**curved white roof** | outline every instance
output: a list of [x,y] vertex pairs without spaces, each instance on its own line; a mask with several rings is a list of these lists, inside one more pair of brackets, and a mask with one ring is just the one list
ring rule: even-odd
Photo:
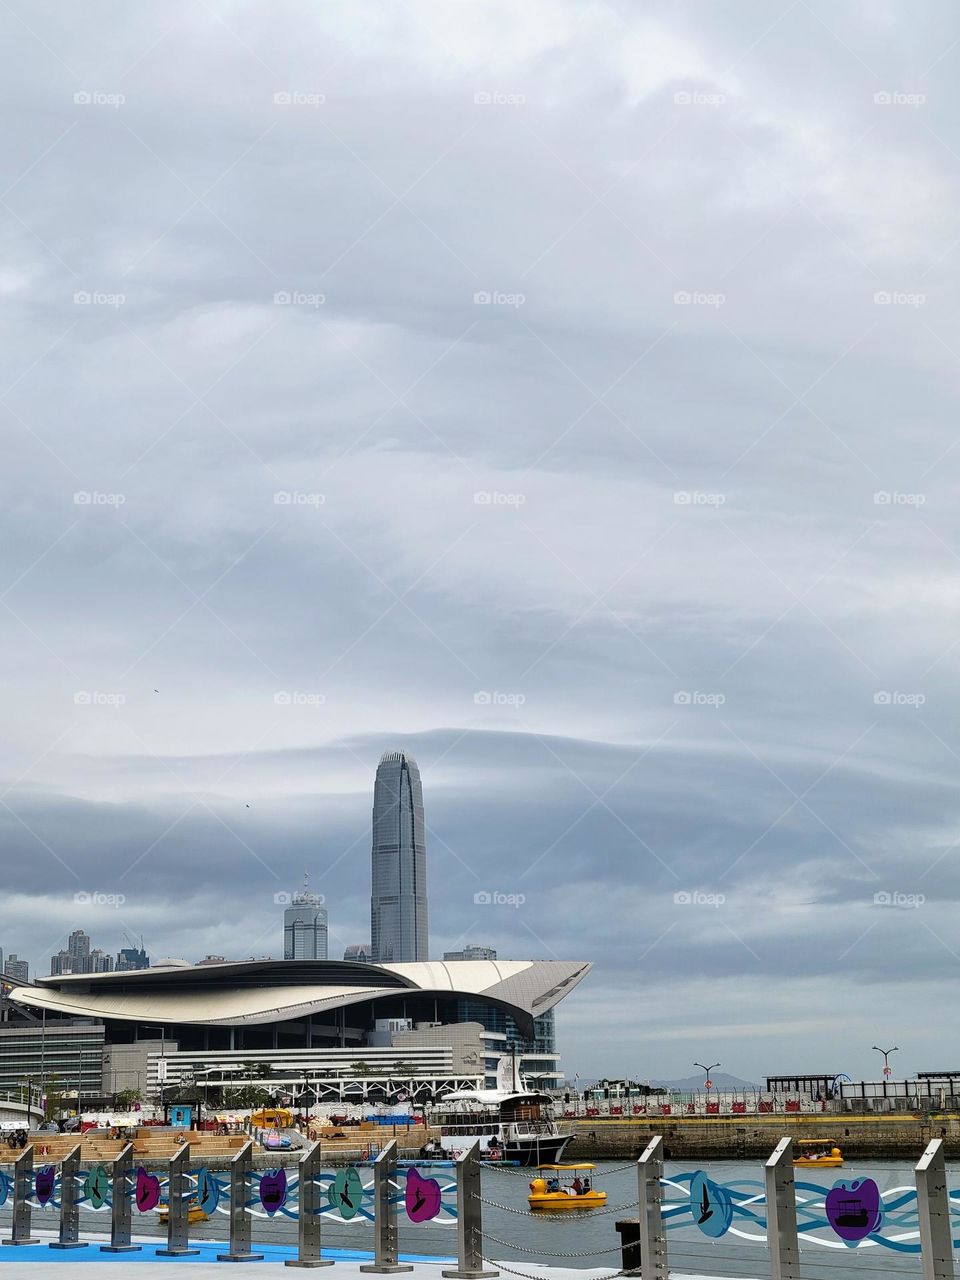
[[105,974],[65,975],[41,979],[39,985],[15,985],[7,997],[17,1005],[69,1015],[122,1021],[209,1024],[277,1022],[366,1001],[394,997],[406,990],[487,999],[528,1020],[550,1009],[590,971],[590,963],[553,961],[447,961],[379,965],[345,961],[289,961],[263,960]]

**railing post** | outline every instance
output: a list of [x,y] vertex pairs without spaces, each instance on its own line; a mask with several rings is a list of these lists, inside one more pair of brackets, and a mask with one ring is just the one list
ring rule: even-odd
[[167,1207],[168,1211],[167,1246],[156,1250],[156,1256],[182,1256],[199,1253],[199,1249],[189,1247],[189,1233],[188,1178],[187,1163],[189,1159],[189,1143],[185,1142],[168,1163]]
[[38,1239],[31,1236],[31,1209],[30,1198],[33,1188],[33,1146],[29,1145],[20,1152],[14,1163],[13,1188],[14,1194],[11,1237],[2,1241],[3,1245],[18,1246],[38,1243]]
[[392,1197],[396,1187],[397,1144],[394,1138],[381,1150],[373,1165],[375,1216],[374,1231],[374,1263],[362,1265],[359,1271],[380,1274],[386,1274],[414,1270],[411,1265],[399,1264],[397,1260],[398,1252],[397,1206]]
[[444,1270],[441,1274],[454,1280],[478,1280],[482,1277],[497,1277],[501,1273],[484,1267],[481,1189],[480,1140],[478,1140],[462,1152],[456,1163],[457,1199],[458,1219],[457,1226],[458,1248],[458,1265],[456,1270]]
[[230,1161],[230,1248],[228,1253],[217,1255],[217,1261],[237,1262],[263,1260],[265,1255],[251,1252],[251,1229],[252,1221],[248,1206],[253,1162],[252,1158],[253,1142],[249,1139]]
[[142,1246],[131,1243],[132,1221],[132,1193],[131,1181],[133,1144],[128,1142],[115,1157],[112,1162],[111,1197],[111,1244],[101,1246],[101,1251],[111,1253],[141,1251]]
[[80,1164],[80,1144],[62,1157],[60,1164],[60,1220],[58,1241],[50,1243],[49,1247],[53,1249],[70,1249],[86,1247],[89,1242],[79,1240],[79,1208],[77,1190],[77,1180]]
[[333,1261],[321,1258],[321,1218],[320,1189],[316,1180],[320,1170],[320,1142],[314,1142],[298,1160],[298,1254],[296,1259],[285,1260],[285,1265],[289,1267],[307,1267],[311,1268],[333,1265]]
[[663,1136],[656,1136],[651,1139],[638,1161],[638,1214],[640,1225],[640,1273],[642,1280],[667,1280],[668,1274],[667,1241],[662,1216]]
[[954,1280],[954,1269],[952,1253],[952,1237],[949,1194],[946,1179],[943,1139],[936,1139],[929,1142],[915,1170],[923,1274],[924,1280]]
[[792,1149],[792,1137],[783,1137],[765,1165],[767,1232],[771,1280],[800,1280],[800,1264]]

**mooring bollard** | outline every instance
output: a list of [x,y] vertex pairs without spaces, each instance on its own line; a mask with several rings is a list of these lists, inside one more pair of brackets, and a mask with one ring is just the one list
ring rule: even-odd
[[783,1137],[765,1165],[767,1221],[767,1237],[772,1280],[801,1280],[794,1176],[791,1137]]
[[638,1179],[640,1270],[642,1280],[667,1280],[668,1274],[667,1239],[662,1217],[663,1136],[656,1136],[651,1139],[638,1162]]
[[396,1187],[397,1143],[394,1139],[389,1141],[377,1157],[373,1165],[375,1214],[374,1233],[374,1263],[361,1265],[359,1271],[380,1274],[413,1271],[412,1265],[398,1263],[398,1241],[397,1208],[392,1198]]
[[228,1253],[217,1255],[217,1261],[238,1262],[262,1260],[265,1255],[251,1252],[251,1231],[252,1221],[248,1206],[253,1163],[252,1159],[253,1143],[251,1139],[245,1143],[231,1160],[230,1167],[230,1248]]
[[189,1247],[189,1234],[188,1177],[189,1143],[185,1142],[168,1163],[168,1178],[167,1199],[168,1217],[167,1246],[156,1250],[156,1256],[182,1256],[199,1253],[199,1249]]
[[480,1139],[462,1153],[456,1163],[457,1199],[458,1218],[457,1225],[458,1251],[458,1267],[454,1270],[444,1270],[441,1274],[454,1280],[477,1280],[482,1277],[498,1277],[500,1272],[484,1268],[481,1188]]
[[298,1164],[298,1254],[296,1259],[286,1260],[285,1265],[289,1267],[311,1267],[332,1266],[334,1261],[321,1258],[321,1196],[317,1176],[320,1171],[320,1144],[316,1141],[300,1158]]
[[952,1237],[949,1196],[945,1168],[944,1145],[942,1139],[933,1139],[927,1146],[915,1170],[915,1176],[921,1245],[921,1256],[924,1280],[954,1280],[955,1274],[952,1253]]
[[131,1183],[133,1143],[127,1143],[112,1161],[111,1194],[111,1243],[100,1247],[101,1251],[111,1253],[141,1251],[142,1246],[131,1243],[133,1189]]
[[60,1165],[60,1217],[58,1241],[50,1243],[49,1247],[53,1249],[71,1249],[87,1247],[89,1242],[79,1240],[79,1209],[77,1180],[80,1164],[80,1146],[79,1144],[62,1158]]
[[33,1146],[28,1144],[14,1161],[13,1187],[14,1195],[11,1237],[2,1241],[3,1245],[18,1246],[38,1243],[38,1239],[31,1236],[31,1206],[30,1199],[33,1189]]

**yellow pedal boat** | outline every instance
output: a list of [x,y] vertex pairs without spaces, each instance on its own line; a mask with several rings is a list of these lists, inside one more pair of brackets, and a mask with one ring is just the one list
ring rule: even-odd
[[[196,1201],[197,1200],[191,1199],[188,1204],[188,1223],[191,1224],[208,1221],[208,1216]],[[169,1205],[164,1200],[158,1207],[158,1217],[161,1224],[167,1224],[169,1217]]]
[[606,1204],[606,1192],[593,1189],[590,1175],[595,1167],[592,1163],[539,1165],[538,1176],[531,1180],[528,1201],[531,1210],[543,1210],[553,1212],[594,1209]]
[[794,1167],[813,1168],[837,1168],[842,1166],[844,1162],[842,1152],[840,1148],[830,1143],[805,1146],[800,1156],[794,1158],[793,1163]]

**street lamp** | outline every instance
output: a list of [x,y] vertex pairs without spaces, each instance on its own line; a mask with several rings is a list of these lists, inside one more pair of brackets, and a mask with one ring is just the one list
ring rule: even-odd
[[899,1050],[899,1046],[894,1046],[888,1049],[884,1049],[879,1046],[875,1045],[871,1047],[882,1054],[884,1060],[883,1073],[886,1082],[892,1074],[892,1069],[889,1065],[889,1055]]
[[697,1061],[693,1065],[701,1068],[705,1073],[705,1082],[704,1087],[708,1092],[713,1086],[710,1076],[713,1069],[723,1064],[717,1062],[708,1066]]

